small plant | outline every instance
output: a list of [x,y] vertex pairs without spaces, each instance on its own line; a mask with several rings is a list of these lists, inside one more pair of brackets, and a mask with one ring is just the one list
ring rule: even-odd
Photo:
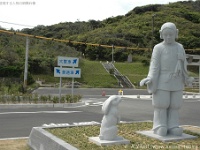
[[58,103],[59,101],[59,97],[55,96],[53,98],[53,103]]
[[14,104],[18,103],[17,102],[16,96],[14,95],[9,96],[11,97],[11,102]]
[[20,96],[20,100],[23,104],[25,100],[25,99],[23,95]]
[[31,94],[27,94],[27,98],[29,103],[31,104],[32,100],[32,98]]
[[65,103],[65,96],[62,96],[61,99],[61,103]]
[[32,98],[34,103],[37,104],[38,102],[38,94],[34,94]]
[[41,102],[43,103],[47,103],[48,97],[44,95],[43,94],[40,98]]
[[112,68],[113,69],[109,69],[109,73],[112,74],[114,74],[114,69]]
[[66,98],[66,102],[69,103],[74,103],[79,102],[82,97],[81,95],[73,95],[73,98],[72,95],[67,95],[65,96]]
[[72,99],[71,101],[71,96],[69,95],[64,96],[66,97],[66,101],[67,103],[71,103]]
[[2,96],[2,102],[3,104],[7,103],[8,95],[6,95],[6,94]]
[[0,95],[0,103],[3,103],[3,95]]
[[48,98],[48,102],[51,102],[52,100],[52,99],[51,95],[48,95],[47,98]]
[[74,103],[75,102],[79,102],[82,97],[81,95],[75,95],[73,98]]
[[150,60],[148,59],[143,59],[142,62],[144,66],[149,66],[150,64]]
[[16,99],[19,104],[21,102],[20,95],[16,95]]

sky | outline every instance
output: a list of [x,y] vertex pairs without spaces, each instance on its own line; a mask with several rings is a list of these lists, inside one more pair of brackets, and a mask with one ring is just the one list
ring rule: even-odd
[[150,4],[167,4],[170,2],[185,1],[183,0],[0,0],[0,26],[8,30],[12,28],[16,30],[18,29],[20,30],[24,28],[32,28],[41,25],[47,26],[64,22],[86,21],[91,20],[103,20],[110,17],[114,17],[120,15],[124,15],[133,9],[138,6],[142,6]]

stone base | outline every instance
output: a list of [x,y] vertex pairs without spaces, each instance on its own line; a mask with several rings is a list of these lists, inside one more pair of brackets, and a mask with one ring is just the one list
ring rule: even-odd
[[149,137],[159,140],[163,142],[168,142],[173,141],[186,140],[198,138],[195,136],[183,133],[182,136],[180,136],[170,135],[170,134],[166,136],[160,136],[156,134],[154,134],[152,130],[148,131],[137,131],[137,133],[144,135],[148,137]]
[[121,137],[122,140],[115,140],[111,141],[105,140],[100,140],[99,137],[91,137],[90,136],[89,141],[95,143],[96,145],[103,146],[115,145],[126,144],[130,144],[130,141]]

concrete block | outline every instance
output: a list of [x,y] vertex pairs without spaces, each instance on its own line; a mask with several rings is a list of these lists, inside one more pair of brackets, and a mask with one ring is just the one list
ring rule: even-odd
[[53,135],[42,128],[40,127],[33,127],[29,137],[28,144],[31,148],[33,150],[78,150],[78,149],[69,144]]
[[95,143],[97,145],[102,146],[117,145],[126,144],[130,144],[130,141],[121,137],[119,139],[121,140],[114,140],[110,141],[106,140],[100,140],[99,137],[91,137],[90,136],[89,141]]
[[183,133],[182,136],[177,136],[168,134],[167,136],[160,136],[156,134],[154,134],[152,130],[148,131],[137,131],[137,133],[144,135],[148,137],[156,139],[161,141],[164,142],[178,141],[183,140],[188,140],[198,138],[195,136]]

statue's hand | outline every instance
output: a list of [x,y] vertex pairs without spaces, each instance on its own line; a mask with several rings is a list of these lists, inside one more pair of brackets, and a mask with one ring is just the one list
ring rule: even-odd
[[145,78],[140,81],[140,86],[143,86],[144,84],[148,84],[152,82],[152,79],[150,78]]

